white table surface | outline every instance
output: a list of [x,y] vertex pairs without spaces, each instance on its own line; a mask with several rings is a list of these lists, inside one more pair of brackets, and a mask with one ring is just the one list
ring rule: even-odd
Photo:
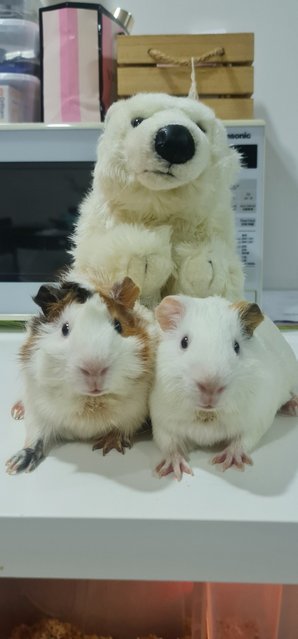
[[[17,352],[24,335],[14,332],[1,332],[0,337],[0,418],[1,439],[0,462],[0,576],[147,579],[298,583],[298,418],[277,417],[271,429],[253,455],[254,464],[242,473],[232,470],[222,473],[208,463],[210,454],[199,450],[190,454],[195,477],[186,476],[180,484],[171,477],[160,480],[154,476],[153,469],[161,455],[150,440],[139,441],[123,456],[114,450],[104,458],[100,451],[93,452],[88,444],[66,444],[52,451],[49,457],[31,474],[7,476],[3,462],[23,445],[25,423],[12,420],[9,409],[18,396],[20,387]],[[284,334],[298,355],[298,332],[288,331]]]

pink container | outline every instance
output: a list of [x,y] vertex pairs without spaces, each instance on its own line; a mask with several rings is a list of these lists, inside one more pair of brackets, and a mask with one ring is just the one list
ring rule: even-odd
[[42,118],[45,123],[98,122],[116,97],[116,35],[125,33],[125,29],[112,15],[97,4],[89,3],[85,4],[67,1],[58,5],[54,3],[40,10],[42,102]]
[[[282,592],[283,587],[278,585],[228,584],[218,584],[208,583],[206,587],[207,595],[207,631],[208,639],[279,639],[279,624]],[[280,639],[288,639],[288,635],[283,634]],[[298,627],[296,633],[295,639],[298,637]]]

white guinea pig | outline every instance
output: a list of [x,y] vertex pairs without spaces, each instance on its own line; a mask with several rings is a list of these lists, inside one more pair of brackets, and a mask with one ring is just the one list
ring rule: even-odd
[[298,406],[298,365],[295,355],[278,329],[269,318],[263,316],[258,306],[247,302],[232,303],[218,296],[201,299],[179,296],[168,296],[160,303],[155,312],[162,331],[162,337],[157,351],[156,376],[150,399],[150,409],[154,438],[163,455],[163,459],[156,469],[160,477],[173,472],[177,479],[181,479],[183,472],[193,474],[186,458],[191,444],[209,446],[225,441],[224,450],[212,458],[212,463],[220,465],[223,471],[232,466],[244,469],[245,464],[253,464],[249,454],[272,423],[279,408],[290,414],[295,414]]
[[63,282],[57,286],[41,285],[34,301],[41,307],[42,313],[30,320],[27,338],[20,352],[24,382],[24,402],[26,437],[24,448],[14,455],[7,463],[7,473],[14,474],[24,470],[31,471],[37,466],[56,442],[63,440],[93,440],[95,448],[103,448],[104,454],[114,447],[123,453],[125,446],[131,447],[131,438],[147,417],[149,390],[153,373],[157,327],[152,313],[136,302],[139,290],[129,277],[107,289],[91,290],[73,282]]

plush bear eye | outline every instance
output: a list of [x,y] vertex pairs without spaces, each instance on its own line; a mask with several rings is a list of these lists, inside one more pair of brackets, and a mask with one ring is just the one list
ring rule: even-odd
[[138,126],[143,122],[144,118],[140,117],[135,117],[137,118],[134,118],[131,122],[132,127],[134,128]]
[[189,344],[189,340],[188,336],[184,336],[181,341],[180,344],[182,349],[187,349]]
[[117,332],[121,334],[122,332],[122,326],[119,320],[115,318],[113,324],[114,324],[114,328],[116,331]]
[[206,134],[206,129],[199,123],[197,123],[198,129],[199,127],[201,131]]
[[65,323],[64,323],[61,330],[62,330],[62,333],[65,338],[69,333],[70,331],[69,323],[67,322]]
[[236,340],[234,343],[234,347],[233,345],[235,353],[238,355],[240,351],[240,346],[238,342]]

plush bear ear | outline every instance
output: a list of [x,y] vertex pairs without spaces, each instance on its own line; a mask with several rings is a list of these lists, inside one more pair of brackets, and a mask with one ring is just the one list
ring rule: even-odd
[[264,320],[264,316],[259,307],[256,303],[250,303],[245,301],[241,301],[232,305],[238,312],[242,328],[245,334],[250,337],[252,336],[254,331],[260,323]]
[[155,309],[155,316],[159,324],[163,331],[166,331],[176,327],[178,325],[185,313],[185,305],[182,298],[178,296],[166,296],[161,302]]
[[111,290],[110,295],[111,298],[118,303],[128,309],[132,309],[135,303],[138,298],[140,293],[140,289],[136,285],[130,277],[125,277],[122,282],[114,284]]

